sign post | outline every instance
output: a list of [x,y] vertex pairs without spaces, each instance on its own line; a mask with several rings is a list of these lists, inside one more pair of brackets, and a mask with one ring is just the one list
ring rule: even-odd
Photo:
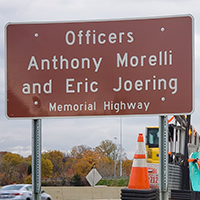
[[160,196],[160,200],[167,200],[169,199],[168,194],[168,167],[169,169],[168,164],[168,120],[167,116],[160,116],[159,119],[159,184]]
[[41,200],[41,119],[33,119],[32,122],[32,129],[33,127],[32,134],[32,188],[33,200]]

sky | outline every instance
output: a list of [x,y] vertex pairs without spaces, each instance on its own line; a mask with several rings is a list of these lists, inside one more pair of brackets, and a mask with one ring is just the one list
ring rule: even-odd
[[[200,98],[200,72],[199,68],[200,62],[200,12],[199,14],[200,1],[196,0],[118,0],[45,0],[41,1],[37,0],[0,0],[0,91],[0,151],[6,151],[19,154],[23,156],[27,156],[31,154],[31,149],[32,119],[8,119],[5,115],[5,92],[5,51],[5,25],[9,22],[54,22],[79,21],[102,20],[130,19],[173,16],[191,14],[194,18],[194,52],[195,60],[194,64],[195,70],[194,90],[195,94],[194,105],[194,111],[192,115],[192,123],[195,128],[200,131],[200,108],[199,104]],[[42,151],[55,150],[66,152],[70,151],[73,146],[82,145],[86,145],[93,148],[99,145],[102,140],[111,140],[119,145],[122,134],[122,145],[129,159],[132,159],[136,148],[136,142],[138,133],[145,133],[145,126],[158,126],[160,118],[156,115],[150,116],[142,115],[144,116],[123,116],[121,122],[119,116],[100,117],[68,118],[42,119]],[[180,102],[182,103],[184,107],[184,102]]]

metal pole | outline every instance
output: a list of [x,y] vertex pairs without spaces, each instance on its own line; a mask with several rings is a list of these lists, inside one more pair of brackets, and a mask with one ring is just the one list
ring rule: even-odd
[[32,134],[32,192],[33,200],[41,200],[41,119],[33,119],[32,122],[32,129],[33,127]]
[[190,184],[189,173],[188,158],[188,151],[189,135],[189,131],[191,120],[191,116],[189,115],[187,115],[187,122],[188,122],[185,133],[185,142],[184,157],[184,162],[182,168],[183,169],[182,172],[182,189],[186,190],[190,190]]
[[160,116],[159,119],[159,184],[160,196],[160,200],[167,200],[169,199],[168,194],[168,120],[167,116]]
[[122,119],[120,116],[120,177],[122,177]]
[[114,152],[114,178],[116,178],[116,153],[117,147],[116,143],[117,137],[114,137],[114,143],[115,147]]

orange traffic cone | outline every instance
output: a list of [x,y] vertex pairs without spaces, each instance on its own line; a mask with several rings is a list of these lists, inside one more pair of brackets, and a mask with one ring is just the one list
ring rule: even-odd
[[144,144],[143,134],[139,134],[137,142],[137,148],[134,157],[131,172],[128,188],[133,189],[150,189],[149,181],[148,176],[148,171],[146,162],[146,158]]

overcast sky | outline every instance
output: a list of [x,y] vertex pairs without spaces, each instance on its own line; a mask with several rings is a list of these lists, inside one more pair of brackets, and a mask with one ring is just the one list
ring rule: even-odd
[[[122,18],[127,19],[158,17],[175,15],[190,14],[194,15],[195,47],[195,110],[192,116],[192,123],[196,129],[200,131],[200,108],[199,103],[200,99],[200,72],[199,68],[200,64],[200,14],[199,10],[200,6],[200,1],[196,0],[106,0],[45,0],[41,1],[37,0],[0,0],[0,23],[1,27],[0,36],[0,114],[0,151],[7,151],[20,154],[26,156],[31,154],[31,142],[32,122],[30,119],[20,120],[10,120],[5,117],[5,72],[4,51],[5,47],[4,42],[4,27],[9,22],[41,22],[50,21],[54,22],[58,21],[101,20],[109,20]],[[74,145],[86,145],[93,148],[100,144],[101,141],[109,139],[114,141],[114,137],[117,137],[117,144],[120,140],[120,130],[122,130],[122,144],[129,159],[132,159],[135,149],[137,136],[139,132],[145,133],[145,126],[157,126],[159,122],[158,116],[131,116],[122,118],[122,129],[120,129],[120,117],[96,117],[84,118],[42,119],[42,150],[54,150],[69,151]],[[185,102],[179,102],[184,105]]]

